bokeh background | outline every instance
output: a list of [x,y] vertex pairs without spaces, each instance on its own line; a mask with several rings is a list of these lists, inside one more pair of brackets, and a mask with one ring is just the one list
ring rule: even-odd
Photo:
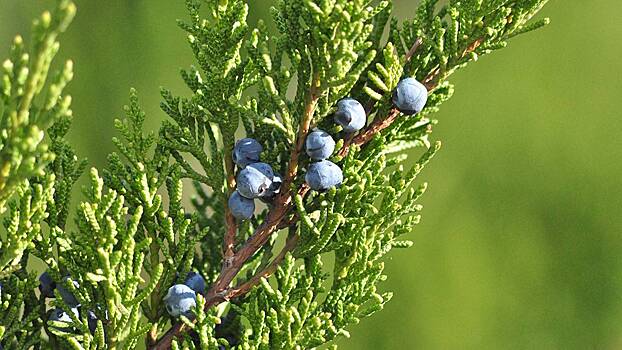
[[[574,0],[552,0],[541,14],[553,18],[550,27],[514,40],[508,48],[486,57],[452,77],[457,87],[456,96],[443,107],[433,138],[444,141],[444,148],[422,176],[432,184],[423,201],[426,206],[423,223],[411,236],[417,244],[410,250],[395,252],[386,265],[390,278],[385,286],[397,292],[386,310],[352,328],[352,338],[338,342],[345,349],[622,349],[622,117],[622,47],[621,2],[617,0],[586,1]],[[184,18],[183,2],[159,0],[76,0],[80,11],[69,33],[63,36],[61,56],[75,60],[76,77],[71,86],[76,117],[71,137],[80,154],[89,158],[91,165],[105,166],[105,155],[112,150],[112,118],[120,116],[130,87],[136,87],[149,117],[149,127],[155,130],[164,114],[159,111],[159,86],[165,86],[178,93],[185,93],[177,71],[193,62],[182,32],[175,26],[175,19]],[[4,57],[14,34],[28,32],[31,18],[53,3],[48,0],[0,0],[0,51]],[[270,1],[249,0],[253,21],[267,14]],[[397,13],[405,17],[413,13],[417,1],[396,0]]]

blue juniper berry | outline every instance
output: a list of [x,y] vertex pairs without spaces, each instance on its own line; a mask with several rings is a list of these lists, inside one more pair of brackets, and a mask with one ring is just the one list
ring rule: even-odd
[[237,180],[237,189],[239,194],[247,198],[252,199],[268,195],[274,174],[271,167],[265,163],[254,163],[249,165],[238,173]]
[[407,115],[413,115],[422,111],[427,102],[428,92],[426,87],[414,78],[407,78],[400,81],[393,93],[393,103],[399,111]]
[[240,168],[244,168],[249,164],[259,162],[261,153],[263,149],[262,145],[254,139],[250,138],[245,138],[237,141],[234,147],[233,154],[233,160]]
[[42,297],[47,298],[54,298],[54,291],[56,288],[56,284],[49,273],[46,271],[41,274],[39,278],[39,283],[40,281],[39,287]]
[[273,178],[275,174],[272,168],[269,164],[261,162],[255,162],[257,163],[249,164],[249,167],[256,169],[258,171],[266,177],[272,181]]
[[[67,326],[53,326],[56,330],[67,332],[71,330],[70,326],[73,322],[70,316],[63,310],[59,308],[51,310],[48,319],[49,321],[58,322],[67,324]],[[77,308],[72,308],[71,310],[74,314],[76,318],[79,318],[79,313]]]
[[87,313],[87,320],[89,331],[93,334],[95,333],[97,326],[98,319],[94,311],[90,310],[88,310]]
[[334,119],[337,124],[341,125],[346,133],[353,133],[363,128],[366,124],[367,118],[365,110],[361,103],[354,99],[350,98],[346,98],[339,101],[337,105],[338,109],[335,114]]
[[231,195],[228,201],[228,205],[230,210],[232,214],[236,219],[243,220],[248,220],[253,217],[255,209],[255,204],[253,199],[250,199],[243,196],[237,191],[234,191]]
[[[79,306],[79,303],[75,296],[64,287],[64,285],[59,283],[57,286],[58,291],[61,296],[63,300],[68,306],[73,307]],[[68,282],[73,284],[73,285],[76,289],[80,288],[80,286],[78,282],[74,280],[72,280],[69,276],[65,276],[63,282],[66,283]]]
[[[71,292],[66,289],[62,283],[56,283],[47,271],[40,275],[39,280],[40,283],[39,287],[42,297],[47,298],[55,298],[54,290],[57,289],[63,300],[68,306],[73,307],[79,306],[79,302]],[[76,289],[80,287],[79,283],[67,276],[62,281],[70,281]]]
[[343,181],[343,174],[341,169],[335,164],[327,160],[320,161],[310,164],[307,172],[305,176],[305,179],[310,188],[317,191],[322,191],[340,185]]
[[[91,333],[94,334],[97,327],[97,323],[99,319],[97,315],[94,310],[88,310],[87,313],[87,319],[88,327]],[[107,323],[108,319],[108,312],[101,307],[101,305],[97,305],[97,309],[99,313],[104,315],[103,322],[103,323]],[[106,328],[104,328],[105,332]]]
[[174,317],[179,317],[182,315],[190,319],[193,319],[193,310],[196,305],[196,293],[189,287],[183,284],[177,284],[168,289],[167,295],[163,299],[165,303],[167,312]]
[[312,132],[307,136],[305,144],[306,148],[306,152],[309,156],[311,158],[315,160],[322,160],[327,159],[331,156],[334,151],[335,147],[335,142],[333,138],[327,133],[319,129]]
[[205,292],[206,284],[205,280],[202,275],[197,272],[193,271],[192,271],[187,274],[184,284],[191,288],[196,293],[204,294]]

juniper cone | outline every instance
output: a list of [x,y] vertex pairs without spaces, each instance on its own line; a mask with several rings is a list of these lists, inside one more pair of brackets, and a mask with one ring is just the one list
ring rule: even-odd
[[264,163],[254,163],[249,165],[238,173],[237,180],[237,191],[241,195],[249,199],[252,199],[268,195],[274,174],[270,166]]
[[323,191],[339,185],[343,182],[343,174],[341,169],[335,164],[327,160],[323,160],[311,164],[305,176],[306,182],[312,190]]
[[[73,321],[69,315],[63,309],[57,308],[50,311],[48,319],[49,321],[65,323],[69,325],[65,327],[52,326],[56,329],[67,332],[71,330],[71,325]],[[71,310],[78,319],[79,317],[79,313],[77,308],[72,308]]]
[[267,191],[265,195],[258,198],[261,202],[268,204],[274,203],[273,202],[276,197],[276,195],[280,193],[282,185],[282,181],[283,181],[281,176],[277,174],[275,174],[273,178],[270,186]]
[[[97,327],[97,323],[99,319],[96,312],[93,310],[88,310],[87,313],[87,325],[92,335],[93,334],[94,334]],[[99,305],[97,307],[97,311],[101,314],[103,314],[103,318],[102,320],[104,324],[108,322],[109,320],[109,316],[107,310],[106,310]],[[106,332],[106,328],[104,328],[104,332]]]
[[269,190],[269,196],[273,196],[279,193],[281,188],[282,182],[282,177],[279,175],[277,174],[276,173],[272,179],[272,182],[270,187]]
[[315,160],[323,160],[329,158],[333,154],[335,147],[335,142],[331,136],[327,133],[321,130],[317,130],[312,132],[308,135],[305,143],[306,151],[309,157]]
[[204,278],[197,272],[192,271],[187,274],[186,279],[184,283],[186,285],[190,288],[196,293],[204,294],[205,292],[206,284]]
[[241,168],[243,168],[249,164],[259,162],[261,153],[263,149],[262,145],[254,139],[250,138],[244,138],[236,142],[233,152],[233,161]]
[[97,326],[98,319],[94,311],[90,310],[88,310],[87,313],[87,319],[88,327],[91,333],[95,333]]
[[39,279],[40,285],[39,283],[39,288],[40,292],[43,297],[52,298],[54,298],[54,291],[56,288],[56,284],[51,277],[48,272],[45,272],[40,275]]
[[354,99],[350,98],[346,98],[338,102],[338,108],[335,114],[335,122],[343,127],[343,130],[348,133],[352,133],[360,130],[366,125],[367,118],[365,110],[361,103]]
[[428,96],[428,92],[426,87],[414,78],[406,78],[399,82],[393,94],[393,103],[403,114],[410,115],[420,113],[426,105]]
[[[115,148],[102,168],[89,168],[82,149],[74,150],[67,137],[74,115],[66,88],[73,77],[73,61],[57,62],[55,54],[67,54],[59,43],[77,11],[71,0],[55,0],[56,8],[37,17],[27,41],[17,35],[0,69],[0,202],[4,231],[0,235],[0,343],[35,349],[217,349],[228,340],[240,349],[298,349],[331,348],[335,339],[348,337],[351,326],[382,310],[392,296],[385,282],[384,260],[391,251],[413,245],[406,237],[420,221],[420,198],[428,188],[419,176],[441,146],[434,138],[434,112],[453,95],[453,86],[446,80],[460,68],[506,45],[512,38],[545,25],[548,20],[530,21],[547,0],[485,1],[422,1],[399,20],[393,14],[393,1],[334,0],[277,0],[266,19],[248,21],[248,14],[259,6],[256,1],[185,0],[188,16],[178,23],[196,61],[180,74],[189,91],[183,96],[162,88],[160,106],[167,118],[156,133],[145,132],[144,122],[161,117],[145,113],[133,88],[121,118],[113,122],[118,135],[111,141]],[[65,283],[55,282],[49,274],[34,270],[29,261],[43,261],[53,271],[62,271]],[[77,305],[83,301],[76,323],[61,309]],[[183,271],[201,271],[182,284],[173,285]],[[72,197],[81,178],[85,184],[81,197]],[[60,308],[46,315],[47,303]],[[254,198],[270,203],[255,207]],[[235,317],[223,321],[222,310]],[[104,331],[96,327],[98,314]]]
[[188,318],[194,317],[192,311],[196,305],[196,293],[189,287],[183,284],[178,284],[171,287],[163,299],[165,303],[167,312],[174,317],[178,317],[182,315]]
[[275,174],[272,168],[269,164],[261,162],[255,162],[257,163],[249,164],[249,167],[258,171],[272,182],[273,179]]
[[[61,283],[62,284],[57,284],[56,287],[63,300],[68,306],[73,307],[79,306],[79,303],[75,296],[65,288],[65,286]],[[79,289],[80,287],[79,283],[77,281],[73,280],[69,277],[65,277],[63,283],[72,283],[74,287],[74,288]]]
[[253,199],[250,199],[243,196],[237,191],[234,191],[230,197],[228,203],[231,212],[234,217],[240,220],[248,220],[253,217],[255,210],[255,204]]

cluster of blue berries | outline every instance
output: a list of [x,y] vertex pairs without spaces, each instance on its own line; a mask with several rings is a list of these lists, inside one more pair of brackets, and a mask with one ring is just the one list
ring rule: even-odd
[[[331,156],[335,148],[335,141],[329,134],[321,130],[316,129],[306,138],[306,152],[313,161],[308,168],[305,179],[311,190],[323,191],[341,184],[343,180],[343,175],[341,170],[338,166],[327,159]],[[426,87],[414,78],[407,78],[400,81],[393,94],[393,103],[398,110],[407,115],[418,114],[425,106],[428,95]],[[338,102],[337,109],[333,120],[341,126],[345,133],[354,133],[362,129],[367,121],[366,111],[360,102],[351,98],[346,98]]]
[[[237,177],[237,189],[230,197],[228,203],[233,216],[241,220],[248,220],[253,216],[255,209],[254,199],[269,200],[277,194],[281,185],[281,177],[274,173],[270,165],[260,162],[260,154],[264,150],[259,142],[249,137],[238,141],[234,147],[233,160],[241,170]],[[305,181],[311,189],[318,191],[324,191],[332,187],[339,186],[343,181],[343,174],[339,166],[328,160],[335,150],[335,141],[329,133],[316,129],[307,136],[305,144],[305,149],[312,162],[308,167],[305,177]],[[417,114],[423,110],[427,101],[428,93],[426,87],[414,78],[406,78],[399,82],[393,94],[393,103],[398,110],[407,115]],[[360,130],[366,125],[367,119],[366,111],[360,102],[351,98],[345,98],[338,102],[337,109],[333,120],[340,125],[345,133],[354,133]]]
[[306,154],[314,161],[309,166],[305,176],[305,180],[311,189],[319,191],[323,191],[339,185],[343,182],[343,175],[341,169],[335,164],[327,159],[333,154],[335,147],[335,141],[329,134],[322,130],[316,129],[308,135],[305,144]]
[[254,139],[250,138],[245,138],[236,142],[233,152],[233,160],[240,170],[236,178],[237,187],[228,200],[228,204],[232,214],[236,218],[240,220],[248,220],[254,215],[255,207],[254,199],[259,199],[265,201],[270,201],[279,193],[282,182],[281,176],[275,173],[270,165],[260,161],[260,155],[263,150],[262,145]]
[[[60,284],[54,281],[48,272],[44,272],[39,278],[40,283],[39,288],[42,298],[55,298],[54,290],[57,290],[65,304],[70,307],[72,312],[76,318],[80,319],[82,308],[75,296],[64,287],[64,283],[71,283],[76,289],[80,288],[80,284],[69,276],[65,276]],[[67,332],[71,331],[71,326],[72,320],[69,314],[60,308],[56,308],[48,311],[48,320],[66,324],[66,326],[60,326],[56,327],[57,330]],[[87,310],[87,318],[89,330],[94,333],[97,326],[98,318],[94,310]],[[107,313],[105,310],[103,313],[105,317],[104,322],[108,321]]]
[[[313,162],[308,167],[305,177],[305,181],[311,189],[318,191],[325,191],[332,187],[339,186],[343,181],[343,173],[339,166],[328,160],[335,150],[335,141],[329,133],[316,129],[308,135],[305,144],[305,149],[307,154]],[[334,117],[334,121],[341,126],[344,132],[349,133],[353,133],[358,131],[364,127],[367,121],[367,116],[364,108],[361,103],[354,99],[350,98],[346,98],[339,101],[337,106],[337,110]]]
[[170,287],[164,299],[166,309],[169,314],[174,317],[179,317],[182,315],[190,319],[194,318],[192,311],[196,305],[196,293],[204,294],[205,292],[206,284],[204,279],[198,272],[189,272],[183,284],[177,284]]

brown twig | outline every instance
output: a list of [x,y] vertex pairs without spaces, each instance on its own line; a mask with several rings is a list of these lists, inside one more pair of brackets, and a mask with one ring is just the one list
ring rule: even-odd
[[291,235],[284,246],[278,256],[273,259],[273,261],[258,273],[253,276],[252,278],[232,289],[228,293],[227,298],[232,299],[246,294],[255,286],[259,283],[262,278],[267,278],[275,272],[282,261],[288,253],[294,250],[298,242],[299,236],[295,235]]
[[484,39],[482,38],[480,38],[471,43],[463,52],[461,56],[461,57],[465,57],[468,54],[476,50],[484,41]]
[[338,156],[342,157],[346,156],[351,146],[355,145],[360,146],[368,142],[378,133],[389,126],[399,117],[400,113],[396,108],[392,108],[389,113],[387,117],[383,118],[378,118],[371,124],[362,132],[355,137],[345,142],[342,148],[338,151]]

